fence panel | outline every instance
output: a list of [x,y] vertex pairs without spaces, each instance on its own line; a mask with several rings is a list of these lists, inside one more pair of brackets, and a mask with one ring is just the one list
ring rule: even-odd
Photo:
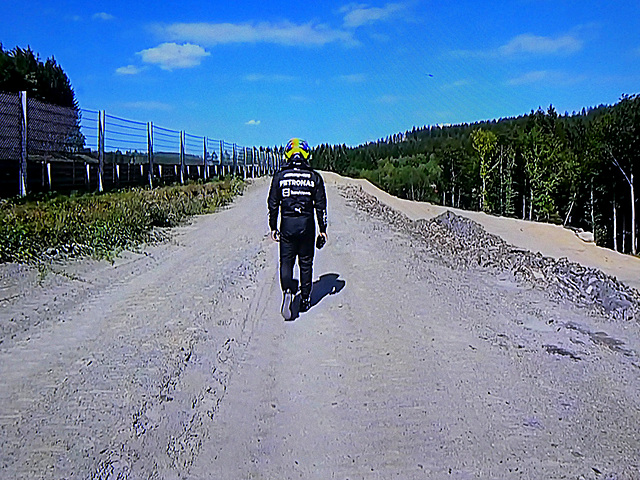
[[181,181],[181,157],[180,153],[181,145],[181,132],[157,126],[153,124],[153,162],[158,165],[158,176],[160,181],[168,183]]
[[16,159],[20,159],[21,151],[21,106],[19,96],[14,94],[0,92],[0,190],[3,196],[13,196],[19,194],[19,186],[17,181],[19,177],[19,165]]
[[85,143],[84,148],[92,152],[97,152],[99,147],[98,140],[99,131],[98,133],[99,112],[94,110],[86,109],[81,109],[80,123],[81,131],[84,137]]
[[28,128],[27,137],[27,153],[32,156],[39,155],[47,156],[62,153],[76,153],[84,144],[81,136],[78,112],[72,108],[62,107],[45,103],[35,99],[27,98],[27,107]]
[[175,130],[168,129],[153,125],[154,158],[156,162],[165,164],[178,165],[180,164],[180,132]]
[[184,160],[186,172],[186,177],[193,180],[203,178],[204,174],[203,166],[204,168],[204,141],[203,137],[192,135],[185,132],[184,135]]
[[[127,119],[88,109],[77,110],[48,104],[31,98],[21,99],[20,95],[0,92],[0,197],[13,196],[25,191],[18,180],[23,181],[26,168],[26,193],[53,191],[87,190],[91,191],[137,185],[182,182],[187,180],[229,175],[253,176],[270,172],[269,157],[262,148],[245,147],[232,143]],[[26,133],[23,128],[23,108],[26,108]]]
[[[129,120],[106,114],[105,117],[105,152],[118,152],[126,155],[130,155],[134,158],[137,157],[144,158],[147,153],[147,127],[146,123]],[[111,157],[112,160],[116,157]]]
[[0,159],[7,160],[20,158],[21,142],[21,106],[19,96],[14,94],[0,92]]

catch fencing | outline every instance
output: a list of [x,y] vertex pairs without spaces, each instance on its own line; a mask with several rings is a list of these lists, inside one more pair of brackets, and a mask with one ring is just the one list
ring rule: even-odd
[[27,97],[25,91],[18,94],[0,92],[0,196],[6,197],[53,191],[100,191],[138,185],[151,186],[233,175],[245,178],[272,174],[282,163],[282,149],[278,147],[247,147],[221,140],[157,126],[152,122],[141,122],[107,114],[104,110],[74,109],[51,105]]

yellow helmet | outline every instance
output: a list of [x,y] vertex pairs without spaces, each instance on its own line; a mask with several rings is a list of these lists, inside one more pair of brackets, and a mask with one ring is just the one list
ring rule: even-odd
[[284,151],[285,159],[289,161],[298,159],[300,160],[308,161],[310,154],[310,150],[309,146],[306,141],[298,138],[292,138],[287,144]]

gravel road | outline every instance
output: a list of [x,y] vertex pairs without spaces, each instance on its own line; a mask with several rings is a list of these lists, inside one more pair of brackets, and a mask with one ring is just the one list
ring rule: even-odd
[[0,266],[0,479],[392,479],[640,479],[640,328],[637,319],[620,319],[558,298],[505,272],[459,266],[436,255],[432,245],[362,208],[351,190],[328,184],[330,242],[316,257],[311,310],[285,323],[279,313],[280,300],[276,246],[267,236],[266,205],[268,179],[258,179],[229,207],[178,229],[169,242],[124,255],[113,264],[86,260],[57,265],[43,278],[27,266]]

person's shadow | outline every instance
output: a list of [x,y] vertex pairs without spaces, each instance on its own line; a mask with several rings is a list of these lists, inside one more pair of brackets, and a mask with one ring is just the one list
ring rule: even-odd
[[[338,293],[346,286],[346,281],[339,279],[339,274],[333,273],[321,275],[319,279],[314,282],[311,295],[311,308],[318,304],[322,299],[329,295],[333,295]],[[300,294],[297,294],[292,303],[292,316],[290,321],[294,321],[299,317],[300,309]]]

